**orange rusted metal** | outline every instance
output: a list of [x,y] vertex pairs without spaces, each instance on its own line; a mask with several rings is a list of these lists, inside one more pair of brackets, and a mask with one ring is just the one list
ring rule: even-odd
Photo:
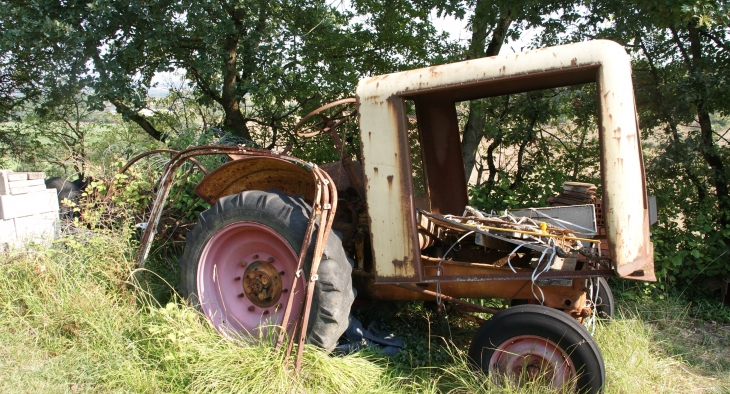
[[276,189],[286,194],[303,196],[306,201],[311,204],[314,198],[314,182],[310,172],[286,160],[276,157],[245,157],[225,164],[214,170],[195,187],[195,193],[208,203],[212,204],[222,197],[240,193],[246,190],[267,190]]
[[[455,298],[470,298],[474,299],[487,298],[514,299],[534,300],[536,296],[532,293],[530,279],[521,281],[489,281],[478,284],[461,282],[442,283],[440,287],[440,293]],[[573,286],[568,287],[558,286],[541,286],[544,296],[544,305],[563,310],[569,313],[583,309],[585,304],[579,301],[584,298],[585,292],[583,281],[576,279]],[[367,279],[358,295],[373,300],[428,301],[433,301],[435,296],[419,293],[403,288],[398,285],[376,284],[373,279]],[[425,284],[415,284],[421,288],[433,292],[437,292],[435,283]]]

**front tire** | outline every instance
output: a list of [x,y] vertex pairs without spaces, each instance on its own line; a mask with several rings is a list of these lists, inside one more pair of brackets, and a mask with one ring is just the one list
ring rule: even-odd
[[[200,310],[217,330],[226,335],[249,334],[265,336],[270,326],[285,326],[290,333],[299,317],[305,293],[305,273],[299,276],[296,292],[291,293],[289,288],[296,273],[298,257],[312,209],[299,197],[294,197],[275,191],[252,190],[219,199],[215,205],[201,214],[197,226],[186,235],[186,248],[180,260],[181,272],[181,294]],[[307,341],[331,351],[348,325],[348,317],[354,296],[351,279],[352,267],[346,258],[339,237],[331,232],[326,243],[316,282],[307,334]],[[294,297],[292,312],[288,322],[283,322],[284,309],[290,297]],[[305,262],[305,272],[310,268],[312,244]]]
[[523,379],[541,379],[554,389],[566,389],[588,393],[600,393],[605,381],[605,366],[598,347],[583,326],[563,312],[539,305],[519,305],[497,313],[478,330],[473,339],[468,354],[472,364],[488,375],[501,375],[519,382]]
[[597,278],[593,283],[594,289],[597,289],[597,293],[595,301],[596,314],[599,319],[605,322],[610,322],[614,316],[615,308],[614,297],[607,281],[605,278]]

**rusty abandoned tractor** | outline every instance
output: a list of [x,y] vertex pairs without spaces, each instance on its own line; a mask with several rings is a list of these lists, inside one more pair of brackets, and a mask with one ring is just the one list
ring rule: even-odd
[[[138,256],[140,266],[146,257],[175,172],[183,161],[202,155],[228,155],[232,160],[212,171],[194,189],[212,207],[200,215],[198,226],[187,235],[187,247],[181,259],[183,292],[222,334],[233,337],[243,333],[260,334],[271,328],[289,354],[298,341],[297,371],[305,341],[331,350],[348,325],[348,314],[355,295],[370,300],[437,300],[457,304],[464,310],[494,314],[475,334],[469,353],[472,363],[483,371],[518,377],[543,373],[552,385],[582,392],[601,392],[606,370],[599,349],[581,322],[613,313],[612,295],[603,277],[654,281],[653,248],[649,238],[649,216],[629,57],[620,45],[609,41],[593,41],[431,67],[364,79],[357,86],[356,97],[326,105],[301,120],[296,131],[301,138],[328,132],[342,160],[318,166],[281,153],[242,146],[203,146],[180,151],[167,165]],[[481,98],[585,83],[597,84],[602,198],[598,220],[595,205],[574,205],[492,214],[469,208],[455,103]],[[354,149],[338,135],[338,127],[353,117],[359,121],[359,148]],[[513,306],[496,311],[461,299],[496,298],[511,300]],[[568,188],[590,191],[590,184],[571,184]],[[408,108],[415,108],[415,117],[408,114]]]

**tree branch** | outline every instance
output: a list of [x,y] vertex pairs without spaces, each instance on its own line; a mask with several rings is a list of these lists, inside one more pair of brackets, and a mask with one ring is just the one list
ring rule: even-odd
[[699,33],[704,36],[710,39],[717,44],[717,45],[725,50],[730,52],[730,46],[725,43],[721,42],[719,38],[713,34],[709,32],[704,29],[699,29]]
[[156,140],[164,142],[166,140],[166,136],[159,132],[147,119],[142,116],[137,112],[133,110],[126,105],[119,99],[115,97],[110,99],[110,101],[115,107],[120,114],[136,123],[146,132],[153,138]]
[[682,56],[687,67],[690,68],[692,67],[692,62],[682,43],[680,38],[675,28],[670,26],[669,30],[671,31],[673,40],[677,46]]

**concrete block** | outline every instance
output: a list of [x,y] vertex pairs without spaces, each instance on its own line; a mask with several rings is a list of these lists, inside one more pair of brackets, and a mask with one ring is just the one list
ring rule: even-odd
[[14,171],[8,170],[0,170],[0,195],[3,195],[10,194],[8,175]]
[[10,186],[11,184],[10,190],[10,194],[12,195],[27,194],[28,192],[28,187],[26,186],[21,186],[13,187],[12,184],[13,184],[11,181]]
[[57,212],[59,208],[58,203],[57,194],[55,189],[45,189],[45,190],[33,193],[22,195],[0,195],[0,219],[11,219],[19,217],[29,216],[34,214],[52,212]]
[[27,173],[10,173],[7,175],[9,183],[10,182],[17,181],[24,181],[28,179],[27,177]]
[[15,222],[15,229],[17,236],[17,241],[23,244],[31,241],[40,242],[46,241],[55,238],[56,230],[56,220],[52,218],[45,218],[40,215],[34,215],[32,216],[21,217],[13,219]]
[[46,190],[45,183],[33,185],[26,185],[25,182],[31,182],[29,181],[21,181],[17,182],[9,182],[10,188],[10,194],[13,195],[32,193]]
[[45,184],[42,184],[40,185],[29,186],[28,189],[28,193],[31,193],[42,192],[46,190],[47,190]]
[[27,174],[28,178],[26,179],[31,180],[36,180],[38,179],[43,180],[43,184],[45,181],[45,173],[43,172],[28,172]]
[[55,212],[40,213],[42,214],[35,215],[37,216],[44,220],[54,220],[54,221],[59,219],[59,212],[57,211],[53,211]]
[[45,188],[45,180],[43,179],[35,179],[33,180],[15,181],[11,181],[9,182],[9,186],[10,188],[19,187],[24,187],[22,186],[28,187],[40,185],[43,185]]
[[0,219],[0,244],[5,243],[14,244],[17,238],[14,219],[10,219],[6,220]]

